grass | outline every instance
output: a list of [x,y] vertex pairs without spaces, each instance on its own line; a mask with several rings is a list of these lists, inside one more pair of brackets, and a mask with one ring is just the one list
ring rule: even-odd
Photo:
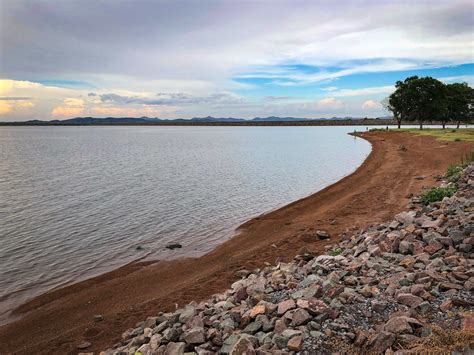
[[391,129],[391,131],[406,131],[420,135],[429,136],[433,136],[439,140],[448,141],[454,141],[458,142],[461,141],[474,142],[474,128],[450,129],[426,128],[420,130],[417,128],[403,128],[399,130],[397,129]]
[[467,153],[462,156],[461,161],[457,164],[450,165],[447,169],[447,170],[444,177],[449,180],[456,180],[459,175],[459,174],[465,167],[474,162],[474,151],[470,151],[472,152]]
[[450,197],[457,191],[457,187],[454,185],[452,186],[442,187],[438,187],[430,188],[432,189],[426,191],[421,195],[420,202],[424,204],[425,205],[427,205],[434,202],[440,201],[445,197]]

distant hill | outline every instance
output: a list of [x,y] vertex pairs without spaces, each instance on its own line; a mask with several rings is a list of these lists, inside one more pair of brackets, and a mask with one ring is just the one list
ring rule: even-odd
[[50,121],[34,120],[18,122],[0,122],[0,125],[60,125],[65,126],[88,125],[328,125],[373,124],[391,124],[391,117],[371,118],[338,117],[326,118],[312,118],[278,117],[274,116],[264,117],[256,117],[252,119],[247,119],[227,117],[222,117],[218,118],[210,116],[204,117],[196,117],[189,119],[167,119],[145,117],[108,117],[104,118],[88,117],[79,117],[62,120],[54,120]]

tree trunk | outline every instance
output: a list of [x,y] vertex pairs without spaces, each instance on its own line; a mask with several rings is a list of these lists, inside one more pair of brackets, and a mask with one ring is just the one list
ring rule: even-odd
[[460,127],[460,121],[458,121],[457,125],[457,129],[461,128]]
[[421,120],[419,124],[420,126],[420,130],[424,129],[423,128],[423,124]]
[[401,127],[401,123],[399,121],[398,125],[398,129],[402,128]]
[[445,128],[445,122],[442,122],[442,127],[444,131]]

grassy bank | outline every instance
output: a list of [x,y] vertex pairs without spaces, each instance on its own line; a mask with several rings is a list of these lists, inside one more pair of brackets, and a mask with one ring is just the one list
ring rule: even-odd
[[405,131],[421,135],[429,136],[433,136],[440,140],[447,141],[469,141],[474,142],[474,128],[452,129],[448,128],[443,130],[444,129],[438,129],[426,128],[422,130],[415,128],[408,129],[401,129],[401,131]]

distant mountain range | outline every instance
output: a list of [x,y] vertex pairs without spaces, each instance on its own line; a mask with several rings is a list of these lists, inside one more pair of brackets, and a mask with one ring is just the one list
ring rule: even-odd
[[[273,116],[267,117],[256,117],[252,119],[247,119],[227,117],[223,117],[219,118],[210,116],[206,117],[196,117],[189,119],[170,119],[150,118],[145,116],[140,118],[132,117],[108,117],[104,118],[88,117],[78,117],[69,119],[61,120],[44,121],[40,120],[34,120],[19,122],[0,122],[2,124],[41,125],[118,125],[122,124],[127,125],[140,124],[167,123],[171,124],[174,123],[219,123],[272,122],[298,122],[321,121],[333,121],[364,120],[363,118],[345,117],[319,118],[310,119],[308,118],[282,117],[277,117]],[[381,117],[376,119],[391,119],[391,117]]]

